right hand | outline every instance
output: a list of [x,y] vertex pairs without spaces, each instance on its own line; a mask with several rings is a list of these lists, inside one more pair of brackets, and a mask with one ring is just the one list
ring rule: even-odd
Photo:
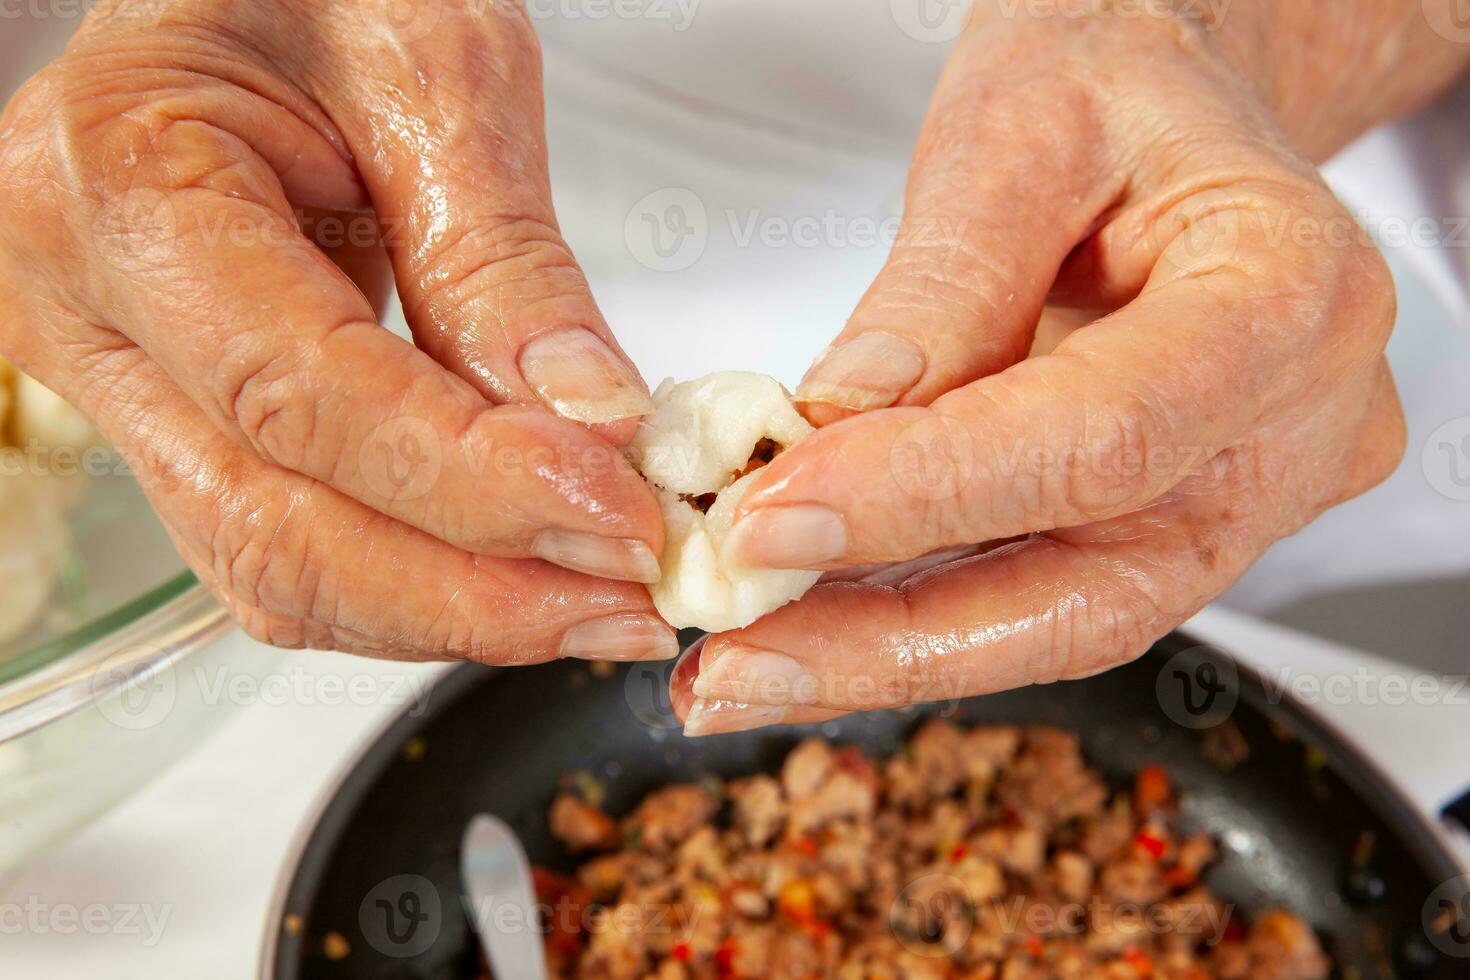
[[[0,119],[0,282],[10,302],[0,310],[0,352],[88,413],[133,469],[187,562],[255,638],[277,645],[331,648],[406,659],[452,658],[516,664],[563,656],[629,660],[673,656],[676,642],[640,584],[656,579],[664,535],[655,499],[617,450],[650,406],[646,386],[615,343],[555,222],[546,167],[538,44],[518,3],[393,5],[387,0],[103,0],[63,55],[24,87]],[[389,284],[384,248],[417,346],[380,327],[376,310]],[[337,234],[348,227],[382,229],[381,243],[322,246],[312,233]]]

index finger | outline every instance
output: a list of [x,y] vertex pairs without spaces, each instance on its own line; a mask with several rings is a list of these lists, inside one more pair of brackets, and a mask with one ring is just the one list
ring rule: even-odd
[[[188,188],[134,186],[124,198],[146,206],[104,218],[95,242],[108,275],[98,305],[106,319],[138,343],[221,428],[270,462],[312,477],[379,511],[474,553],[508,557],[538,557],[588,573],[643,582],[655,581],[663,531],[651,493],[617,451],[594,434],[536,408],[492,405],[470,385],[376,323],[370,304],[341,272],[299,232],[274,173],[241,142],[202,123],[180,121],[153,137],[148,151],[172,173],[187,171]],[[139,181],[157,177],[145,160]]]
[[388,243],[407,320],[418,346],[493,402],[543,403],[563,417],[587,425],[615,442],[626,443],[636,429],[636,419],[653,409],[646,386],[612,334],[557,223],[548,171],[539,47],[530,19],[512,5],[493,4],[484,9],[445,5],[424,37],[332,15],[314,29],[342,36],[301,79],[331,112],[361,169],[376,212],[386,225],[398,229]]

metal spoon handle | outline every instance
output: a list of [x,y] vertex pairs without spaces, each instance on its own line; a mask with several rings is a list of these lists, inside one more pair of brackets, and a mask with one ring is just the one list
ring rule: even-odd
[[505,822],[491,815],[481,813],[469,823],[464,834],[461,853],[461,872],[465,887],[469,913],[492,971],[497,980],[546,980],[547,972],[529,860],[518,838]]

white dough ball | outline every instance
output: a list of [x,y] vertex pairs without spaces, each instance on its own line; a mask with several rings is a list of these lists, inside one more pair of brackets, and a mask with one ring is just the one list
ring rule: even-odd
[[736,506],[756,474],[750,474],[720,493],[716,503],[706,515],[676,495],[655,487],[666,525],[666,541],[660,581],[649,587],[658,613],[676,628],[696,627],[712,633],[741,628],[806,593],[822,575],[819,571],[737,568],[723,561],[720,551]]
[[[787,393],[775,379],[746,372],[723,372],[685,383],[664,382],[653,395],[656,410],[642,422],[628,453],[653,488],[665,520],[666,534],[660,581],[649,587],[657,610],[671,625],[717,632],[740,628],[804,594],[821,577],[818,571],[755,569],[730,565],[720,553],[738,504],[758,473],[738,474],[746,470],[760,442],[770,440],[783,450],[815,430],[796,412]],[[702,513],[691,498],[717,494],[707,511]]]
[[775,379],[750,372],[716,372],[703,378],[675,384],[671,379],[663,382],[653,394],[655,410],[644,418],[629,448],[633,463],[650,483],[678,494],[699,495],[718,491],[730,485],[736,473],[744,469],[756,445],[765,437],[786,448],[814,431],[796,411],[786,390]]

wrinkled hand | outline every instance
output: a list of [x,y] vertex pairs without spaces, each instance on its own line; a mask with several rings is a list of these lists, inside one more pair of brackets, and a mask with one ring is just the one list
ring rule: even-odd
[[[0,121],[0,278],[9,301],[0,313],[0,350],[88,413],[132,466],[188,563],[255,637],[277,645],[326,647],[405,658],[460,657],[503,663],[569,656],[627,659],[673,655],[675,641],[638,582],[655,580],[663,532],[654,498],[616,450],[650,406],[645,385],[612,338],[556,225],[547,181],[537,39],[515,3],[419,5],[399,20],[378,0],[281,0],[244,4],[212,0],[117,0],[97,6],[63,57],[25,86]],[[374,309],[389,283],[388,261],[418,346],[383,330]]]
[[[839,569],[910,561],[870,576],[852,570],[743,630],[713,637],[675,670],[673,700],[691,735],[826,718],[842,712],[958,697],[1095,673],[1134,657],[1225,589],[1270,544],[1387,477],[1404,450],[1404,422],[1383,353],[1395,316],[1394,290],[1384,262],[1283,130],[1320,157],[1373,120],[1353,116],[1366,101],[1397,112],[1428,93],[1348,93],[1259,59],[1280,49],[1312,68],[1342,64],[1368,85],[1399,37],[1382,27],[1336,58],[1305,59],[1311,20],[1297,37],[1275,3],[1236,4],[1234,33],[1173,17],[1082,17],[1002,17],[1000,4],[980,2],[943,75],[915,153],[898,247],[848,324],[796,391],[811,420],[827,427],[768,466],[742,504],[726,555],[760,567]],[[1422,58],[1420,82],[1441,85],[1454,71]],[[1429,33],[1404,21],[1399,35]]]

